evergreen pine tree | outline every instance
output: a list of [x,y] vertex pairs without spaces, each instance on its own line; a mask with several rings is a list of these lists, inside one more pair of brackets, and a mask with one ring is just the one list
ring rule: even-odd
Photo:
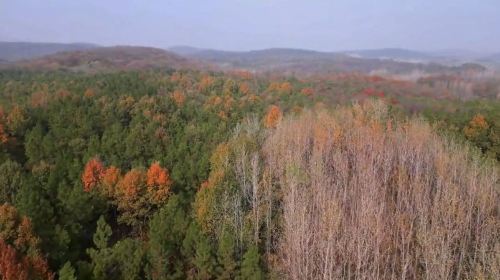
[[112,232],[111,228],[106,222],[102,215],[97,222],[97,226],[96,231],[93,237],[93,241],[95,245],[95,249],[93,248],[87,250],[88,253],[92,261],[94,279],[100,280],[109,279],[108,274],[108,268],[110,261],[112,257],[112,252],[110,248],[108,248],[108,241],[111,236]]
[[217,265],[215,257],[213,256],[213,252],[212,247],[208,238],[204,234],[200,232],[196,245],[195,263],[197,270],[197,279],[212,279],[215,273],[215,270]]
[[260,263],[260,255],[256,246],[252,245],[243,256],[242,265],[241,263],[240,280],[257,280],[264,279],[264,274],[261,268]]
[[103,216],[100,216],[99,220],[97,222],[97,228],[93,238],[94,243],[97,249],[104,249],[108,247],[108,243],[110,236],[111,238],[112,232],[111,227],[107,224]]
[[236,268],[237,270],[237,264],[234,257],[235,243],[234,238],[231,232],[227,230],[224,230],[221,238],[219,242],[218,252],[217,253],[217,257],[219,265],[217,273],[218,275],[217,279],[234,279]]
[[154,215],[149,224],[149,238],[147,255],[148,261],[147,274],[150,279],[182,279],[186,277],[183,274],[183,258],[180,257],[183,237],[186,233],[186,229],[188,225],[188,220],[182,207],[178,196],[172,196],[164,207]]
[[75,270],[72,266],[70,262],[69,261],[64,264],[64,265],[59,271],[59,280],[77,280],[76,276],[75,275]]

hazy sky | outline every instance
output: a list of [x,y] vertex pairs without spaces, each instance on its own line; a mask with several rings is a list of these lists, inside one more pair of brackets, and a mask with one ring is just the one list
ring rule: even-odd
[[487,51],[500,51],[500,0],[260,0],[41,0],[0,0],[0,41],[86,42],[108,45],[124,44],[163,47],[182,45],[233,50],[259,49],[273,47],[290,47],[333,51],[338,50],[390,47],[401,47],[421,50],[454,49],[465,49]]

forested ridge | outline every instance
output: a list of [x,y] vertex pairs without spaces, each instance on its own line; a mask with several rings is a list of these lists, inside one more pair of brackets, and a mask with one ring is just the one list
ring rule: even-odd
[[253,74],[245,71],[219,72],[188,70],[148,70],[91,74],[57,71],[2,70],[0,75],[0,275],[2,279],[442,279],[498,279],[500,275],[499,167],[500,153],[500,104],[490,87],[447,77],[406,82],[375,76],[347,74],[303,78]]

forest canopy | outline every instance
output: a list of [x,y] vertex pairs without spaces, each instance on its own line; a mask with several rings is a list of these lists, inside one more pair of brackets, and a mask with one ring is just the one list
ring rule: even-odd
[[0,77],[0,275],[3,279],[386,279],[398,278],[419,279],[499,279],[500,228],[499,217],[500,104],[486,88],[476,98],[462,98],[461,83],[447,88],[437,80],[402,81],[353,73],[306,77],[263,75],[242,71],[215,72],[194,70],[151,70],[86,74],[60,71],[1,70]]

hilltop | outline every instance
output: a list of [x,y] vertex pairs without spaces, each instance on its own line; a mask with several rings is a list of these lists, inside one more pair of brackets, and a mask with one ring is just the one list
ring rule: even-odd
[[62,70],[78,72],[93,72],[121,70],[141,70],[166,68],[171,69],[179,69],[200,66],[194,61],[161,49],[147,47],[125,46],[117,46],[113,47],[105,47],[95,48],[88,50],[57,53],[39,58],[21,61],[14,65],[23,69],[44,70]]

